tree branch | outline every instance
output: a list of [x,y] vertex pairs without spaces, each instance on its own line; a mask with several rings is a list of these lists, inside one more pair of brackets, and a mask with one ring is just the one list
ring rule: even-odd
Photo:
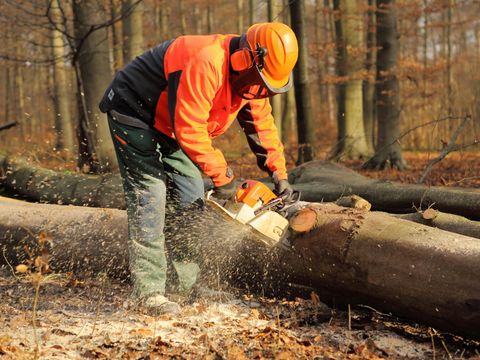
[[0,131],[8,129],[17,125],[18,125],[18,122],[16,121],[12,121],[8,122],[4,124],[0,125]]
[[475,145],[479,140],[475,140],[472,144],[464,145],[455,145],[458,137],[468,121],[472,120],[471,115],[466,115],[468,116],[464,117],[462,122],[455,131],[452,135],[447,145],[445,146],[437,157],[429,161],[429,162],[422,173],[416,183],[423,183],[426,177],[431,170],[434,165],[444,159],[448,154],[452,152],[457,151],[466,147]]

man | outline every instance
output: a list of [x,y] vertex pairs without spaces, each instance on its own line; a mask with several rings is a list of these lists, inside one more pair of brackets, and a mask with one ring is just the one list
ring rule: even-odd
[[[296,37],[289,27],[280,23],[253,24],[242,36],[232,35],[183,36],[161,44],[139,56],[118,73],[100,103],[100,109],[108,114],[108,119],[122,177],[128,213],[130,269],[132,275],[135,294],[145,306],[159,312],[178,312],[179,305],[165,297],[165,287],[167,276],[164,229],[167,193],[173,198],[176,210],[203,199],[205,189],[202,174],[210,180],[216,197],[225,199],[233,196],[235,189],[233,172],[228,166],[222,153],[212,146],[212,138],[224,133],[237,117],[257,158],[258,166],[269,173],[275,184],[277,193],[287,198],[293,191],[288,182],[283,149],[274,124],[268,97],[287,91],[292,86],[291,72],[297,60],[298,50]],[[173,263],[183,289],[191,288],[195,284],[198,265],[193,262],[177,261]]]

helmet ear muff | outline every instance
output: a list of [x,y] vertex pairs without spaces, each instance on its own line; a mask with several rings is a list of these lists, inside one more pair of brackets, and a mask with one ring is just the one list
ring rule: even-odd
[[253,58],[251,53],[248,49],[244,48],[242,49],[236,50],[230,57],[230,61],[232,69],[237,72],[241,72],[248,69],[252,67],[253,63]]

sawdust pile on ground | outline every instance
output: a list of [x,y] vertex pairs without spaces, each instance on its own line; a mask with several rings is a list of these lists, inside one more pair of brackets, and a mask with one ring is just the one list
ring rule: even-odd
[[[356,309],[349,312],[335,311],[323,304],[315,294],[309,299],[292,301],[256,298],[242,294],[236,300],[225,302],[205,302],[201,300],[184,306],[181,315],[153,317],[143,314],[134,308],[129,297],[131,286],[112,282],[106,278],[82,281],[71,277],[60,282],[43,285],[39,295],[37,319],[35,324],[40,359],[75,359],[80,358],[162,359],[166,358],[189,359],[390,359],[461,358],[474,358],[479,354],[479,344],[438,335],[410,324],[398,322],[386,315],[367,309]],[[18,280],[4,271],[0,277],[0,359],[32,359],[35,353],[36,344],[31,310],[35,292],[31,284]]]

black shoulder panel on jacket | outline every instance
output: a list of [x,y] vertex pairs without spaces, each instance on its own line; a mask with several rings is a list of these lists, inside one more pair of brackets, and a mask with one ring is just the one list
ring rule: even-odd
[[[164,70],[164,59],[166,51],[173,40],[169,40],[160,44],[137,57],[117,73],[111,85],[106,92],[107,98],[112,88],[114,96],[110,96],[115,103],[111,106],[122,112],[137,117],[151,125],[154,123],[156,107],[161,93],[167,86],[167,82]],[[104,103],[105,95],[101,102]]]
[[257,160],[257,164],[259,168],[267,172],[271,175],[272,173],[268,168],[266,164],[267,156],[267,151],[262,145],[259,138],[257,131],[255,127],[254,120],[251,114],[251,106],[247,103],[240,111],[237,116],[238,121],[243,130],[245,134],[250,148],[255,155]]

